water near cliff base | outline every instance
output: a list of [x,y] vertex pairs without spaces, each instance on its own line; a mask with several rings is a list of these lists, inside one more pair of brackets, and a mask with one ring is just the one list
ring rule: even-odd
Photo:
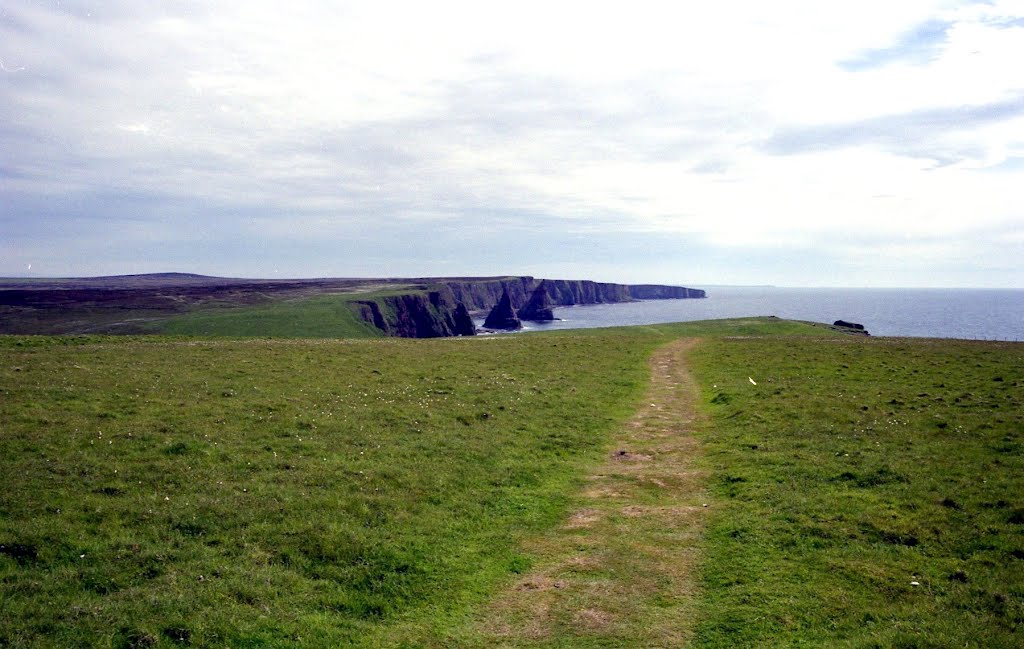
[[549,323],[524,323],[526,331],[633,325],[771,315],[789,319],[831,323],[839,319],[860,323],[873,335],[1024,341],[1024,289],[867,289],[748,287],[707,287],[707,299],[653,300],[628,303],[566,307],[555,308],[554,314],[562,320]]

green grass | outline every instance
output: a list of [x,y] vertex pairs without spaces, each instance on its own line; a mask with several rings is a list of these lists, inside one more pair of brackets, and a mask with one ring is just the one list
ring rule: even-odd
[[696,646],[1019,646],[1024,595],[1024,344],[848,338],[810,324],[760,319],[440,340],[244,340],[149,337],[0,337],[0,646],[472,646],[471,621],[481,606],[535,562],[520,541],[557,526],[588,468],[596,466],[647,385],[646,361],[654,347],[679,336],[704,336],[691,358],[708,421],[701,430],[710,495]]
[[384,293],[367,294],[340,294],[273,302],[261,305],[202,308],[188,313],[152,323],[148,327],[155,333],[196,336],[319,338],[366,338],[384,336],[381,331],[359,317],[351,305],[352,300],[379,296]]
[[597,457],[613,428],[629,414],[645,381],[644,358],[655,338],[622,346],[613,335],[484,338],[480,339],[345,341],[201,341],[128,338],[4,338],[0,344],[0,472],[6,479],[0,498],[0,646],[170,646],[183,637],[195,646],[275,646],[298,642],[324,646],[387,639],[387,627],[399,619],[426,637],[439,637],[495,584],[530,564],[515,546],[522,534],[556,523],[585,463]]
[[692,355],[711,418],[704,436],[714,511],[708,533],[698,646],[1021,647],[1024,621],[1024,345],[925,340],[764,338],[707,341]]

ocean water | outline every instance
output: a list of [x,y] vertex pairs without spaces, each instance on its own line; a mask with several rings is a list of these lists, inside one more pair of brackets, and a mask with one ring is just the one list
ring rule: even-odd
[[710,287],[707,299],[655,300],[617,304],[576,306],[556,308],[555,315],[562,320],[550,323],[524,323],[526,331],[649,324],[742,317],[775,315],[781,318],[831,323],[839,319],[862,324],[873,336],[901,336],[1024,341],[1024,289],[869,289],[746,287]]

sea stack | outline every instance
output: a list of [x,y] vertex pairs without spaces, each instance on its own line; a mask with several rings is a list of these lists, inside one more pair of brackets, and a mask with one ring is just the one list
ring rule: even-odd
[[476,334],[476,328],[472,318],[468,310],[464,304],[460,302],[456,308],[453,317],[455,327],[454,328],[455,335],[463,336]]
[[511,303],[511,299],[507,290],[505,289],[499,302],[490,312],[485,320],[484,327],[488,329],[505,330],[514,330],[521,329],[522,325],[513,308]]
[[556,320],[553,312],[544,279],[540,284],[535,288],[528,303],[519,310],[518,315],[520,320],[537,321],[551,321]]

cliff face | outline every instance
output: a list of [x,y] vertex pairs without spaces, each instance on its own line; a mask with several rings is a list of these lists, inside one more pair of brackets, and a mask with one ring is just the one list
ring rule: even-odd
[[499,302],[503,294],[507,291],[513,304],[520,304],[525,302],[527,293],[532,287],[533,277],[510,277],[506,278],[493,278],[466,281],[458,280],[443,283],[451,292],[455,301],[463,304],[471,311],[480,311],[490,309]]
[[[361,317],[391,336],[424,338],[475,334],[469,312],[493,309],[506,294],[513,311],[520,310],[531,302],[546,302],[550,307],[625,302],[640,299],[681,299],[706,297],[704,290],[662,285],[627,285],[578,280],[538,280],[529,276],[517,277],[441,280],[426,291],[364,300],[356,303]],[[534,294],[543,289],[547,299]]]
[[482,310],[491,308],[500,300],[503,293],[507,291],[514,307],[527,304],[537,286],[543,283],[552,306],[568,306],[580,304],[594,304],[624,302],[633,299],[645,299],[631,295],[629,286],[617,284],[595,282],[588,280],[538,280],[529,276],[498,278],[473,281],[451,281],[444,283],[451,290],[456,301],[464,303],[470,310]]
[[630,295],[635,299],[673,299],[706,298],[705,290],[682,287],[657,285],[630,285],[628,288]]
[[475,327],[465,306],[455,301],[450,290],[444,286],[435,291],[382,297],[370,300],[356,302],[360,316],[390,336],[413,338],[426,338],[465,335],[475,335]]
[[552,305],[563,306],[582,304],[592,304],[613,303],[630,301],[631,297],[628,286],[617,284],[595,282],[587,280],[544,280],[548,295]]

